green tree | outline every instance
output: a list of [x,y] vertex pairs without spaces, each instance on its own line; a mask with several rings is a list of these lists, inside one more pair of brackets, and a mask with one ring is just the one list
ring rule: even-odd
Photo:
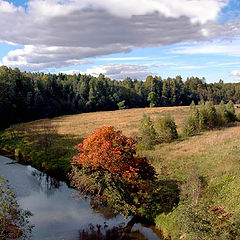
[[186,136],[192,136],[200,132],[200,117],[199,112],[194,102],[192,102],[190,106],[190,109],[186,124],[183,131]]
[[150,103],[150,107],[155,107],[158,102],[158,96],[155,92],[151,92],[148,94],[148,98],[147,99]]
[[156,132],[154,128],[153,123],[151,120],[150,116],[143,114],[143,118],[142,116],[140,127],[139,130],[140,140],[138,143],[138,149],[153,149],[156,142]]
[[199,125],[201,130],[213,129],[213,128],[217,126],[217,115],[215,105],[214,107],[213,102],[209,101],[205,102],[207,103],[201,105],[199,111],[199,116],[200,114],[199,121]]
[[216,110],[217,114],[217,125],[220,126],[221,126],[227,123],[228,121],[228,113],[226,107],[226,105],[225,105],[223,100],[222,100]]
[[236,115],[234,105],[232,101],[230,100],[227,104],[226,106],[227,116],[226,115],[228,122],[232,122],[236,121]]
[[158,143],[169,142],[170,142],[173,140],[178,138],[177,128],[173,117],[169,114],[165,116],[165,117],[157,119],[154,125],[155,131],[156,129],[157,141]]
[[119,109],[119,110],[126,109],[125,102],[125,100],[122,101],[117,104]]

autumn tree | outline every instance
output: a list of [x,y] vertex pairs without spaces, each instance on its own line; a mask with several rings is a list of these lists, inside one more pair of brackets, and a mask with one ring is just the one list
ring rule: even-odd
[[70,176],[71,178],[71,185],[76,188],[85,196],[90,196],[90,202],[93,204],[111,207],[114,211],[123,214],[124,216],[135,215],[141,216],[141,211],[145,207],[146,200],[149,196],[148,192],[151,188],[151,183],[155,178],[155,171],[146,158],[135,157],[135,139],[126,137],[119,131],[114,130],[114,128],[110,126],[104,126],[96,131],[81,143],[76,146],[79,152],[71,161],[72,169]]

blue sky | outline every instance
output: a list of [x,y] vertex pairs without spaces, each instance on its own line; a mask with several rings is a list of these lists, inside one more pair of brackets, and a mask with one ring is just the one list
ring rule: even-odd
[[0,0],[0,23],[2,27],[0,34],[0,63],[12,67],[17,67],[25,71],[40,71],[49,72],[84,73],[96,75],[103,73],[110,78],[123,79],[129,76],[141,80],[145,79],[147,75],[157,75],[163,78],[180,75],[185,79],[191,76],[205,77],[207,82],[215,82],[222,78],[225,82],[240,82],[240,0],[172,0],[170,5],[170,0],[129,0],[125,2],[118,0],[60,0],[8,1]]

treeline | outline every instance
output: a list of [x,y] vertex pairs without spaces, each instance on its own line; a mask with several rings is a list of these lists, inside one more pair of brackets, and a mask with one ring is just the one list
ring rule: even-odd
[[20,72],[18,68],[13,69],[3,66],[0,69],[0,129],[7,127],[12,124],[27,121],[43,118],[49,118],[61,115],[104,110],[111,110],[136,107],[173,106],[189,105],[193,100],[196,104],[201,101],[212,101],[215,105],[222,100],[227,103],[231,99],[235,104],[240,102],[240,83],[230,83],[224,84],[222,80],[217,83],[207,84],[204,79],[200,79],[196,77],[189,78],[184,82],[181,77],[163,79],[157,76],[148,76],[145,81],[132,80],[130,77],[122,81],[112,80],[101,74],[97,78],[90,75],[75,75],[34,73]]

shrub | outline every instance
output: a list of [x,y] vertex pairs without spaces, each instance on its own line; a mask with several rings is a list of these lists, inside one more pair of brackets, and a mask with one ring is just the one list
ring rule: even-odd
[[234,105],[232,101],[231,100],[227,103],[226,108],[226,112],[227,110],[226,117],[228,122],[232,122],[236,121],[236,115]]
[[163,118],[158,118],[155,123],[154,126],[156,131],[157,137],[157,142],[160,143],[166,142],[170,142],[173,140],[178,138],[178,135],[176,125],[174,119],[169,115],[167,115]]
[[224,125],[228,122],[227,115],[228,114],[227,111],[226,107],[224,103],[224,101],[221,101],[217,109],[216,108],[217,118],[217,125],[220,126]]
[[213,102],[207,101],[206,103],[201,105],[199,111],[199,128],[202,130],[212,129],[217,126],[217,115],[215,105],[214,107]]
[[217,109],[216,109],[212,102],[210,102],[202,103],[199,109],[199,111],[193,102],[190,106],[190,110],[186,125],[185,126],[183,130],[185,136],[192,136],[203,130],[213,129],[213,128],[218,126],[222,126],[229,122],[232,122],[237,120],[233,103],[230,101],[226,106],[222,100]]
[[199,119],[200,119],[199,112],[194,102],[192,102],[190,106],[190,110],[186,125],[185,126],[183,130],[184,135],[188,136],[192,136],[200,132]]
[[149,150],[153,149],[156,142],[156,132],[154,128],[153,123],[148,115],[144,114],[143,113],[143,117],[142,117],[140,126],[139,130],[140,140],[137,145],[137,147],[138,149]]

